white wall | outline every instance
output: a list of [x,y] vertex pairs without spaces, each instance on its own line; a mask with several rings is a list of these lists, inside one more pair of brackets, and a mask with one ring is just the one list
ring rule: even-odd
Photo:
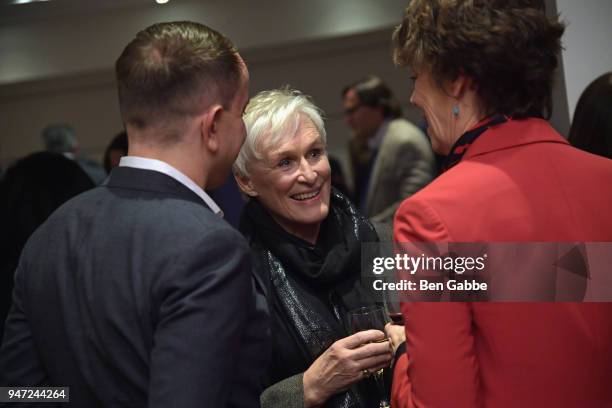
[[578,98],[591,81],[605,72],[612,71],[612,0],[557,0],[557,10],[568,24],[563,40],[565,47],[563,54],[563,60],[568,103],[570,115],[572,118]]
[[[121,50],[137,31],[153,22],[181,19],[188,19],[205,22],[227,34],[235,41],[250,67],[252,81],[251,94],[263,89],[289,84],[310,94],[327,113],[330,151],[344,160],[348,133],[341,114],[340,92],[343,86],[368,74],[378,74],[388,82],[402,103],[409,118],[416,122],[420,121],[420,114],[408,105],[411,86],[407,73],[393,67],[390,56],[390,35],[392,27],[400,21],[406,0],[322,0],[300,1],[268,0],[257,1],[245,0],[171,1],[170,6],[143,6],[139,0],[121,0],[130,3],[129,7],[92,10],[88,13],[46,13],[44,9],[34,18],[0,16],[0,166],[5,167],[14,159],[42,148],[39,131],[49,123],[66,122],[74,126],[84,152],[96,158],[100,157],[107,143],[121,129],[112,66]],[[570,127],[564,77],[570,77],[568,87],[579,88],[573,95],[577,96],[594,75],[584,74],[583,85],[577,84],[571,74],[565,75],[561,66],[553,95],[555,101],[552,124],[565,135]],[[571,38],[565,40],[567,51],[585,52],[589,46],[572,44],[574,36],[589,44],[592,21],[575,20],[568,29]],[[569,59],[570,71],[587,64]],[[555,13],[554,0],[546,0],[549,13]],[[571,26],[581,29],[572,36]],[[589,13],[598,15],[599,8]],[[40,3],[43,8],[50,4]]]
[[[157,5],[151,0],[114,8],[103,8],[90,1],[91,8],[84,8],[84,0],[71,0],[80,13],[67,9],[60,13],[56,10],[62,5],[55,1],[19,6],[4,6],[0,11],[17,14],[12,17],[0,16],[0,84],[72,74],[111,68],[123,48],[139,30],[158,21],[191,20],[204,23],[228,35],[241,50],[301,41],[332,37],[370,31],[398,23],[401,19],[406,0],[304,0],[230,0],[186,1],[174,0],[165,5]],[[31,12],[26,16],[15,13],[19,7],[31,7]]]
[[[369,74],[378,74],[387,81],[404,106],[407,116],[417,122],[421,115],[408,104],[412,85],[407,72],[394,67],[391,60],[391,46],[390,39],[392,26],[384,29],[366,33],[280,45],[242,51],[251,73],[251,93],[288,84],[312,96],[317,104],[326,112],[329,148],[331,153],[345,161],[349,132],[343,121],[340,92],[345,85]],[[5,167],[9,162],[30,152],[41,149],[40,130],[47,124],[61,122],[70,123],[74,126],[83,151],[91,156],[99,158],[110,140],[122,127],[118,109],[113,72],[111,68],[101,71],[0,86],[0,122],[2,129],[0,136],[0,163]]]
[[4,167],[17,158],[42,148],[39,131],[50,123],[66,122],[74,126],[83,152],[99,159],[108,142],[121,128],[114,81],[113,64],[123,48],[137,31],[155,22],[188,19],[205,23],[228,35],[235,42],[251,68],[252,92],[288,83],[311,94],[330,115],[330,146],[342,156],[347,133],[341,122],[339,94],[342,86],[369,73],[379,74],[399,87],[399,77],[390,61],[390,29],[401,20],[406,0],[311,0],[307,1],[267,0],[196,1],[174,0],[163,6],[153,5],[153,1],[125,0],[125,4],[111,0],[103,7],[101,3],[90,3],[91,10],[80,0],[64,0],[63,3],[48,2],[32,4],[32,9],[11,8],[0,3],[0,166]]

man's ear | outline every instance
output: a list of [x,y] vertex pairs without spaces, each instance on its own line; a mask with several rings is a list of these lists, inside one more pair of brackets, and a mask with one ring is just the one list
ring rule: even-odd
[[214,105],[209,108],[205,115],[203,115],[201,123],[201,133],[202,141],[209,151],[216,153],[220,146],[220,140],[221,134],[220,129],[221,125],[220,123],[223,112],[222,106],[218,105]]
[[241,191],[248,195],[250,197],[254,197],[259,196],[250,178],[235,171],[234,176]]

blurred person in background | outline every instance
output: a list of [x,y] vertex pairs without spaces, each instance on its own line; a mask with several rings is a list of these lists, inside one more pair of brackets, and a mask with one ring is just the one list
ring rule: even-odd
[[[424,112],[433,149],[446,156],[445,172],[401,205],[394,219],[394,238],[398,243],[497,242],[612,242],[612,219],[608,213],[612,197],[612,161],[575,149],[545,121],[552,111],[551,92],[564,26],[556,17],[546,18],[541,0],[412,0],[405,11],[403,21],[394,34],[394,61],[410,70],[415,84],[410,101]],[[612,303],[502,303],[460,303],[406,302],[402,306],[406,326],[386,326],[397,354],[392,392],[394,407],[597,407],[612,406],[610,375],[612,368]],[[406,340],[404,353],[401,344],[404,336]]]
[[578,101],[573,118],[568,140],[573,146],[594,154],[612,159],[612,72],[608,72],[595,79],[584,91]]
[[319,109],[304,94],[287,89],[261,92],[250,101],[244,116],[247,138],[234,165],[235,176],[243,192],[249,196],[240,226],[250,245],[256,274],[266,287],[272,322],[272,362],[267,368],[265,380],[267,388],[261,396],[262,407],[375,407],[380,398],[370,374],[389,364],[391,355],[388,342],[374,343],[385,338],[380,330],[369,330],[350,335],[345,324],[348,310],[375,304],[372,290],[360,284],[361,243],[379,241],[375,230],[346,197],[331,187],[331,171],[326,152],[326,133]]
[[0,339],[2,339],[4,324],[10,307],[13,284],[13,278],[23,247],[30,236],[54,211],[71,198],[94,187],[93,183],[86,173],[73,161],[60,154],[48,152],[38,152],[30,155],[18,161],[7,170],[4,178],[0,179],[0,255],[0,287],[2,292],[0,296]]
[[340,160],[328,154],[328,160],[330,165],[331,171],[331,183],[333,187],[334,187],[343,194],[348,197],[351,197],[346,181],[342,167],[342,164]]
[[218,205],[223,212],[225,220],[236,229],[238,229],[241,215],[245,204],[245,200],[234,178],[230,176],[223,185],[217,188],[211,190],[207,190],[207,192]]
[[353,133],[349,143],[349,150],[353,175],[354,199],[363,214],[375,221],[391,223],[394,215],[401,202],[429,183],[433,179],[435,172],[434,156],[429,143],[422,131],[405,119],[401,118],[401,107],[389,88],[379,77],[369,76],[345,87],[342,92],[345,120]]
[[109,174],[113,168],[118,167],[120,162],[120,159],[128,154],[128,142],[127,133],[124,131],[122,131],[113,138],[111,142],[107,147],[104,154],[103,163],[105,171]]
[[100,164],[79,153],[78,143],[74,129],[70,126],[66,124],[53,124],[44,128],[41,135],[45,146],[46,151],[62,154],[68,158],[76,161],[88,175],[96,185],[100,185],[106,178],[106,173]]

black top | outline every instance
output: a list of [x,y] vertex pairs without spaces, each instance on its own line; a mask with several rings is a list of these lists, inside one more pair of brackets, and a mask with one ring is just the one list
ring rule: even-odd
[[[349,335],[346,325],[347,311],[361,306],[374,304],[374,296],[360,281],[361,243],[378,241],[378,237],[370,223],[356,211],[355,207],[339,192],[332,190],[329,215],[322,223],[317,243],[313,245],[284,231],[272,218],[257,200],[251,200],[246,206],[241,222],[241,229],[251,245],[256,273],[268,282],[267,296],[271,311],[273,348],[272,360],[267,372],[266,384],[271,385],[286,378],[305,371],[333,342]],[[331,399],[325,406],[334,407],[362,407],[377,406],[378,398],[371,382],[362,381],[359,386],[354,387],[348,392]]]

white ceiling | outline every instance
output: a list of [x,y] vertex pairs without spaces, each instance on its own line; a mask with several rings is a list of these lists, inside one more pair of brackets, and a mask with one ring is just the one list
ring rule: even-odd
[[391,27],[400,21],[407,0],[173,0],[160,6],[152,0],[55,0],[19,5],[7,5],[8,0],[0,0],[0,85],[110,69],[123,48],[140,30],[153,23],[165,21],[192,20],[206,24],[229,36],[241,51],[285,45],[289,47],[296,43],[357,34]]
[[[55,0],[39,1],[23,4],[15,4],[15,0],[0,0],[0,25],[7,24],[15,24],[42,19],[49,19],[64,16],[82,16],[102,11],[115,10],[137,7],[161,7],[152,0]],[[181,2],[181,0],[174,0],[174,2]]]

